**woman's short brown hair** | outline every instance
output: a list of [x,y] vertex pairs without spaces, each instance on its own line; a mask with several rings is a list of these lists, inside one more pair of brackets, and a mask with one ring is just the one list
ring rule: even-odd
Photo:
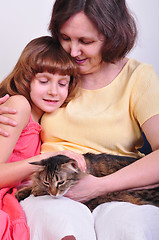
[[125,0],[56,0],[53,8],[51,21],[50,22],[49,29],[51,32],[53,38],[57,40],[59,35],[59,31],[61,27],[69,18],[75,14],[80,12],[84,12],[89,19],[94,23],[100,33],[101,32],[105,37],[105,42],[102,51],[102,55],[103,61],[108,62],[113,62],[124,57],[133,47],[136,39],[137,33],[136,25],[134,19],[129,12],[125,2]]

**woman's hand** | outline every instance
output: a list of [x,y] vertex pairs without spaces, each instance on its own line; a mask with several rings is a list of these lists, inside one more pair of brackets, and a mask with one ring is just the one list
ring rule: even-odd
[[[4,114],[14,114],[16,113],[16,109],[9,108],[4,106],[1,106],[1,104],[5,103],[8,100],[9,96],[8,94],[4,96],[5,97],[0,98],[0,125],[1,124],[9,125],[14,127],[15,125],[16,127],[16,122],[12,119],[6,117],[2,115]],[[5,136],[5,137],[9,136],[9,134],[1,128],[0,129],[0,135]]]
[[67,197],[79,202],[84,202],[89,201],[89,200],[94,198],[100,195],[103,195],[100,192],[99,187],[99,183],[101,178],[96,177],[92,175],[87,175],[81,179],[75,186],[71,187],[69,191],[65,194],[65,197]]
[[[84,156],[81,154],[79,154],[69,150],[65,151],[63,151],[58,153],[58,154],[62,154],[67,156],[68,157],[73,159],[77,161],[78,165],[79,168],[84,172],[85,172],[87,167],[86,166],[86,162]],[[57,156],[57,151],[56,154]]]
[[53,156],[60,155],[61,155],[61,154],[73,159],[77,161],[79,169],[80,168],[84,173],[86,170],[86,162],[83,155],[79,154],[76,153],[69,150],[64,150],[66,151],[49,152],[46,152],[39,155],[40,157],[40,159],[39,160],[48,158]]

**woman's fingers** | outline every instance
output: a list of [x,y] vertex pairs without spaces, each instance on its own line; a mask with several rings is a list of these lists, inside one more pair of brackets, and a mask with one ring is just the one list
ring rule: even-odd
[[[12,119],[10,119],[6,117],[0,115],[0,124],[9,125],[13,127],[15,127],[17,123],[15,123],[17,122]],[[9,135],[9,133],[2,128],[0,128],[0,134],[1,136],[8,137]]]
[[[0,123],[1,124],[13,126],[13,127],[16,126],[17,123],[13,119],[3,116],[3,114],[14,114],[16,113],[16,109],[11,108],[4,106],[1,105],[2,104],[6,102],[9,98],[10,97],[7,93],[5,96],[0,98]],[[6,132],[6,131],[1,128],[0,129],[0,134],[1,136],[5,136],[6,137],[10,135]]]
[[[3,106],[0,106],[0,115],[5,114],[15,114],[16,113],[16,109],[11,108]],[[0,100],[1,100],[1,99],[0,98]]]
[[0,134],[1,136],[8,137],[9,136],[8,132],[7,132],[4,130],[0,128]]
[[15,114],[16,113],[16,109],[11,108],[3,106],[1,106],[1,104],[5,103],[9,98],[10,97],[7,93],[5,96],[0,98],[0,111],[0,115],[8,113],[6,114]]
[[1,104],[7,101],[10,96],[7,94],[5,96],[0,98],[0,104]]
[[61,153],[69,157],[74,159],[78,162],[78,166],[81,170],[85,172],[87,167],[86,166],[86,162],[84,156],[81,154],[79,154],[68,150],[66,151],[62,151]]
[[16,121],[10,118],[0,115],[0,124],[9,125],[14,127],[14,125],[15,127],[17,123],[16,122]]

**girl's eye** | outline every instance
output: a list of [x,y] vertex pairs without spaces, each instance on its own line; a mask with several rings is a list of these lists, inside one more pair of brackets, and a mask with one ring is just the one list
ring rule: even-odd
[[47,83],[48,81],[48,79],[46,78],[39,78],[39,82],[42,83]]
[[59,84],[61,86],[68,86],[69,84],[69,82],[64,80],[62,81],[60,81]]
[[59,83],[60,86],[66,86],[66,83]]

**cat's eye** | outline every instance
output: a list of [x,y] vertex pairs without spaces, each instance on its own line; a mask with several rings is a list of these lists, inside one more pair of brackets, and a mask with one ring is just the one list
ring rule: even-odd
[[44,185],[49,186],[49,182],[45,181],[43,181]]
[[44,180],[43,178],[43,182],[45,186],[49,186],[49,183],[47,178],[46,176]]
[[60,185],[64,184],[64,181],[60,181],[59,183],[58,181],[58,185]]
[[59,176],[55,175],[56,181],[58,181],[58,177]]

